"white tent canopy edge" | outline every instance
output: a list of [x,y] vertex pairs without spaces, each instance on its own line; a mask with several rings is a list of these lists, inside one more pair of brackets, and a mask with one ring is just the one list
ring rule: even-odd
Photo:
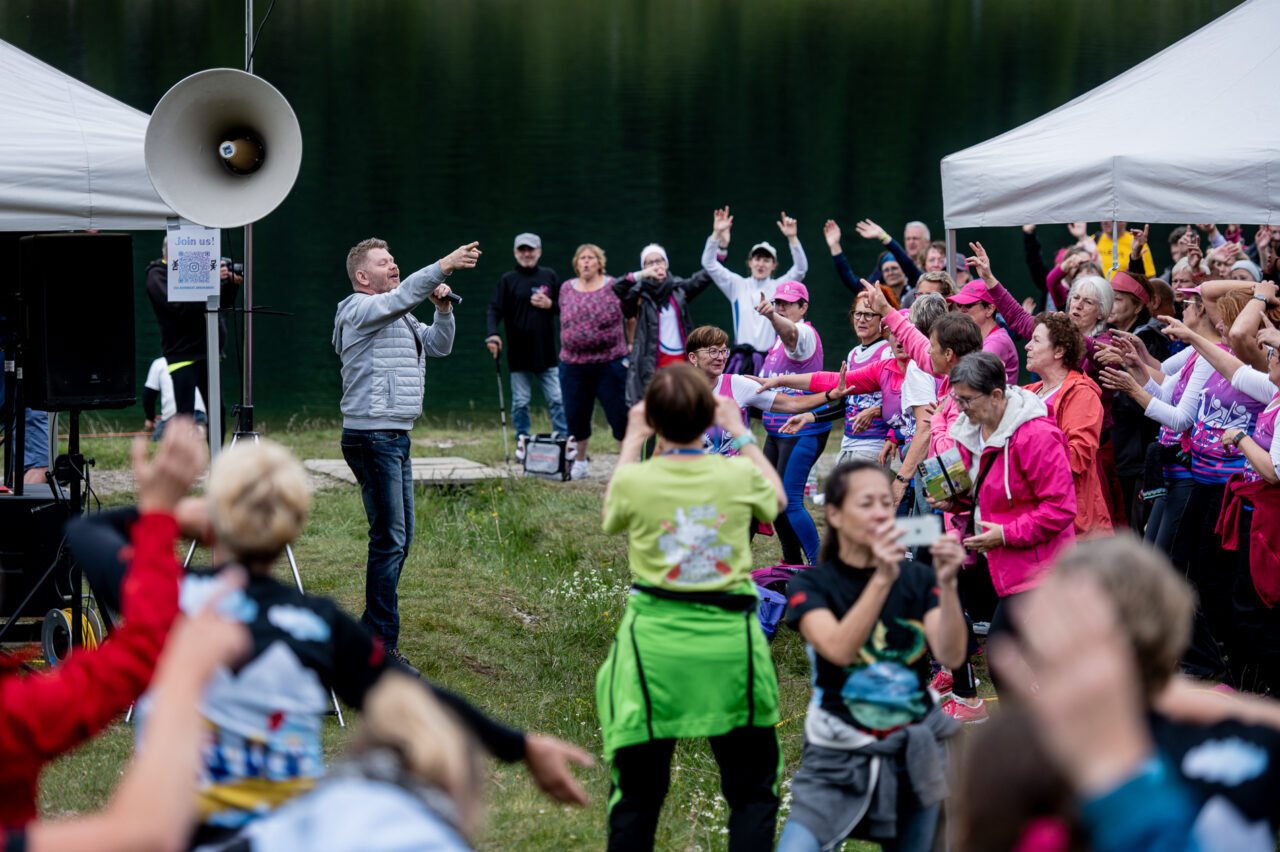
[[160,199],[153,187],[144,162],[144,138],[149,116],[112,98],[38,60],[7,43],[0,40],[0,111],[6,131],[0,135],[0,231],[64,231],[94,229],[161,230],[178,215]]
[[[1280,222],[1280,97],[1274,85],[1280,78],[1280,0],[1250,0],[1119,76],[1043,116],[989,140],[945,157],[941,164],[944,223],[948,230],[1112,219],[1130,222],[1233,222],[1268,225]],[[1229,115],[1221,123],[1209,120],[1208,113],[1229,92],[1246,92],[1247,97],[1231,98]]]

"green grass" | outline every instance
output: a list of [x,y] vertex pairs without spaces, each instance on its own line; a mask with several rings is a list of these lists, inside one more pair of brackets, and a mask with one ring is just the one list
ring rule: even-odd
[[[517,478],[462,487],[417,488],[414,544],[400,584],[401,647],[427,677],[460,692],[496,716],[524,729],[557,735],[599,754],[601,743],[594,701],[594,676],[608,649],[624,605],[628,578],[625,536],[606,536],[599,530],[604,481],[555,483]],[[604,843],[608,774],[603,764],[579,773],[593,800],[589,809],[566,808],[540,796],[521,765],[494,764],[487,792],[487,821],[476,842],[479,849],[597,849]],[[350,614],[362,611],[367,526],[356,487],[346,484],[317,492],[312,518],[294,550],[307,591],[335,598]],[[672,784],[659,828],[657,849],[726,849],[726,814],[715,764],[705,743],[687,743],[676,750]],[[130,734],[121,720],[93,742],[53,763],[42,777],[40,807],[43,814],[60,815],[102,806],[130,753]],[[780,733],[788,778],[798,766],[810,669],[798,635],[784,628],[773,647],[782,700]],[[420,424],[413,434],[416,455],[456,455],[500,465],[504,451],[498,431],[467,420]],[[340,457],[336,425],[310,422],[263,432],[293,448],[301,458]],[[127,440],[86,438],[83,451],[98,458],[100,468],[127,465]],[[775,538],[757,537],[754,547],[756,565],[770,565],[781,558]],[[351,733],[332,720],[325,726],[326,755],[337,755]],[[598,423],[591,453],[616,452],[617,445]],[[290,579],[286,562],[275,568],[282,580]],[[874,845],[850,843],[847,849],[874,849]],[[347,708],[349,725],[358,715]]]

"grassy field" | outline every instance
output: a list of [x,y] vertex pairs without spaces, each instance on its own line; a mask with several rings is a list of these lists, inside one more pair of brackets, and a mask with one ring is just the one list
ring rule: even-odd
[[[427,677],[464,694],[492,714],[524,729],[554,734],[599,754],[601,743],[594,701],[594,677],[616,631],[628,584],[624,536],[608,537],[599,530],[605,478],[563,484],[513,478],[470,486],[417,489],[415,541],[400,584],[401,647]],[[608,776],[603,764],[579,773],[593,800],[589,809],[566,808],[541,797],[520,767],[494,763],[487,793],[488,820],[476,843],[479,849],[597,849],[604,844]],[[343,483],[317,492],[313,515],[295,551],[307,591],[336,598],[350,614],[362,611],[367,526],[356,487]],[[725,849],[726,806],[719,792],[717,767],[703,742],[677,749],[672,784],[660,824],[657,848],[673,850]],[[60,815],[100,806],[114,786],[131,749],[131,733],[121,720],[95,741],[49,766],[42,779],[41,813]],[[808,664],[798,635],[783,628],[773,647],[782,700],[780,732],[788,777],[798,766],[808,688]],[[413,434],[416,455],[457,455],[500,466],[504,455],[498,430],[466,420],[420,424]],[[263,432],[306,458],[340,457],[337,426],[306,422]],[[127,467],[127,440],[86,438],[82,451],[97,458],[99,470]],[[755,564],[770,565],[781,557],[775,538],[756,537]],[[352,729],[339,729],[335,718],[325,727],[326,754],[338,755]],[[618,449],[599,423],[592,455]],[[127,494],[104,498],[106,504],[128,501]],[[110,431],[114,423],[95,423],[93,431]],[[846,849],[878,848],[851,842]],[[276,571],[288,580],[287,562]],[[348,725],[359,717],[347,708]]]

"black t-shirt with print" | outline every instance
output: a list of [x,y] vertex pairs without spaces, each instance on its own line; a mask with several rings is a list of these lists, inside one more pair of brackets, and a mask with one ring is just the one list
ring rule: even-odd
[[1215,796],[1225,796],[1249,821],[1268,820],[1273,832],[1280,824],[1280,761],[1275,756],[1280,754],[1280,732],[1273,728],[1229,719],[1209,725],[1199,725],[1177,722],[1157,714],[1150,714],[1152,735],[1156,743],[1202,804]]
[[[925,612],[939,605],[934,569],[917,561],[905,560],[858,659],[848,667],[836,665],[810,648],[814,669],[815,700],[822,708],[862,730],[884,730],[920,720],[930,705],[927,688],[930,672],[923,622]],[[802,617],[813,610],[828,609],[839,620],[852,608],[874,574],[874,569],[853,567],[835,560],[796,575],[787,586],[787,623],[797,630]]]

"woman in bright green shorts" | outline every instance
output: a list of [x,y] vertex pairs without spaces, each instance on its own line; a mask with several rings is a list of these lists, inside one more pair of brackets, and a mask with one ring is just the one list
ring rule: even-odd
[[[609,850],[652,849],[659,811],[668,788],[670,762],[677,738],[708,737],[721,771],[722,789],[730,809],[730,850],[771,850],[778,803],[779,749],[776,735],[778,688],[768,645],[755,614],[758,598],[749,574],[752,564],[748,533],[752,518],[769,523],[787,505],[781,481],[759,449],[732,398],[713,396],[704,376],[690,365],[676,364],[656,373],[642,401],[631,409],[618,464],[605,497],[603,526],[606,533],[628,532],[633,589],[614,644],[597,677],[597,702],[603,730],[605,757],[613,764],[609,817]],[[732,435],[737,458],[703,453],[703,435],[713,421]],[[647,461],[637,462],[642,444],[656,432],[659,450]]]

